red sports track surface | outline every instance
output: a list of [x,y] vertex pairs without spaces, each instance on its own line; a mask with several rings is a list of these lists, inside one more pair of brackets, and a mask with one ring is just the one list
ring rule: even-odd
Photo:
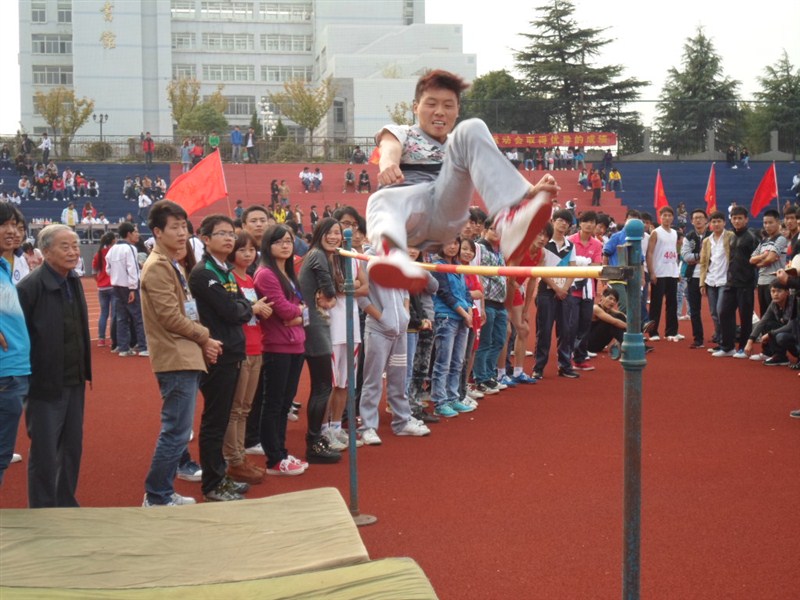
[[[615,599],[621,597],[622,528],[622,366],[601,354],[593,362],[598,368],[575,381],[556,378],[553,358],[540,384],[509,390],[481,401],[479,411],[434,425],[427,439],[392,437],[386,412],[381,427],[383,445],[358,450],[361,512],[378,516],[378,523],[360,530],[371,557],[410,556],[419,562],[442,599]],[[688,340],[679,343],[657,342],[644,371],[643,428],[642,597],[654,599],[795,599],[800,597],[796,574],[800,558],[800,421],[788,417],[789,410],[800,407],[795,371],[732,359],[713,359],[704,350],[688,350]],[[147,358],[119,358],[105,349],[94,348],[94,388],[87,393],[84,456],[78,497],[84,506],[135,506],[141,504],[144,479],[159,428],[160,397]],[[349,498],[348,466],[345,459],[338,466],[313,465],[305,475],[293,478],[270,477],[247,495],[251,498],[322,486],[334,486]],[[24,463],[9,466],[0,495],[0,507],[25,507],[28,442],[22,427],[17,447]],[[288,447],[292,453],[302,454],[305,422],[289,423]],[[199,497],[199,484],[176,481],[178,492]],[[304,373],[298,398],[306,403],[309,381]],[[87,279],[87,297],[96,308],[94,285]],[[185,531],[187,545],[200,531]],[[689,336],[689,322],[681,321],[681,333]],[[198,454],[196,440],[189,445],[195,458]]]

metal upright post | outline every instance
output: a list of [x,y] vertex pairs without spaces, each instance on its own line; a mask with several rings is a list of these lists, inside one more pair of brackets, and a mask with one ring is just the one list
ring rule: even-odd
[[[358,527],[372,524],[377,521],[377,517],[371,515],[361,514],[359,508],[356,433],[355,382],[355,353],[354,330],[355,325],[353,317],[354,297],[354,283],[352,269],[352,259],[345,258],[345,278],[344,285],[345,297],[346,319],[347,362],[348,382],[347,408],[349,424],[348,428],[349,438],[350,513]],[[349,228],[344,230],[344,244],[345,250],[350,251],[352,246],[352,232]]]
[[633,219],[628,221],[625,227],[627,241],[623,255],[629,276],[627,278],[627,330],[623,337],[621,361],[624,371],[624,529],[623,600],[638,600],[640,596],[640,538],[641,516],[641,419],[642,397],[642,371],[646,364],[644,340],[641,328],[641,297],[642,291],[641,268],[642,255],[641,246],[645,225],[639,220]]

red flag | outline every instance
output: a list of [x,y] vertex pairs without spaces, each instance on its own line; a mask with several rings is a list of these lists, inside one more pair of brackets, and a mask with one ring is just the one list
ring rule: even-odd
[[659,169],[657,172],[654,194],[654,205],[658,222],[660,223],[660,218],[659,213],[661,208],[669,205],[664,189],[662,180]]
[[378,165],[380,161],[380,149],[379,147],[375,147],[375,148],[371,154],[368,161],[370,164],[374,164]]
[[707,212],[709,215],[713,212],[717,210],[716,182],[715,173],[715,163],[712,163],[705,193],[705,201],[707,205]]
[[775,164],[774,161],[771,166],[766,171],[754,195],[751,206],[750,213],[754,218],[761,210],[769,205],[773,199],[778,198],[778,188]]
[[214,151],[198,163],[188,172],[182,174],[174,180],[165,194],[165,198],[173,201],[182,206],[186,211],[187,215],[191,215],[201,209],[227,196],[227,189],[219,151]]

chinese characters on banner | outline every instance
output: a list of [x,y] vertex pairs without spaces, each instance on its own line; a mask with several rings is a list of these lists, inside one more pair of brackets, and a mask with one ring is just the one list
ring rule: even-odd
[[493,138],[498,146],[502,148],[512,148],[535,147],[533,148],[560,146],[575,146],[579,147],[590,146],[611,146],[617,144],[617,137],[615,133],[603,132],[590,132],[584,133],[574,132],[572,133],[552,133],[546,134],[542,133],[520,134],[493,134]]

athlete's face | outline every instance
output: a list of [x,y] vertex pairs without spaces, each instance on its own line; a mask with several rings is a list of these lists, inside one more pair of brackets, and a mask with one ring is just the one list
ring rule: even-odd
[[456,124],[459,112],[459,99],[455,92],[446,89],[432,88],[423,92],[419,100],[414,102],[413,111],[417,118],[418,125],[427,135],[436,140],[443,143]]

